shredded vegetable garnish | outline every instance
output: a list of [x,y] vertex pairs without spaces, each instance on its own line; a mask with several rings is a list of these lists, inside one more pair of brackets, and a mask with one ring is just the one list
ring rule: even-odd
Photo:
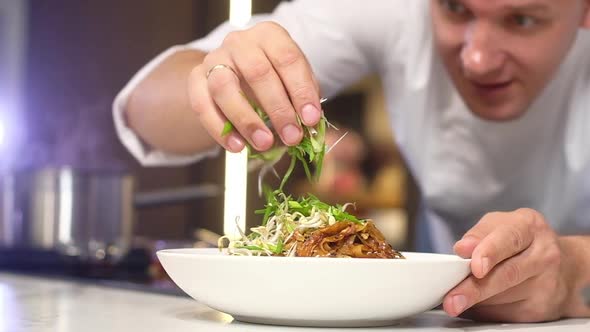
[[[275,146],[268,150],[263,152],[256,152],[248,143],[247,146],[250,160],[259,160],[263,164],[259,174],[258,185],[259,194],[262,194],[262,182],[265,175],[270,171],[279,176],[273,166],[287,153],[290,157],[290,163],[288,168],[282,178],[279,188],[282,190],[290,177],[297,163],[300,162],[309,181],[317,181],[322,170],[324,156],[327,153],[328,149],[325,143],[325,136],[327,128],[331,127],[337,130],[337,128],[327,121],[326,117],[322,114],[319,122],[315,127],[303,126],[301,120],[297,115],[298,124],[303,128],[303,137],[301,142],[295,146],[287,147],[281,144],[279,139],[275,136]],[[258,106],[242,94],[248,100],[250,104],[263,121],[270,125],[270,120],[267,114]],[[234,128],[231,122],[227,121],[224,126],[222,136],[228,135]],[[312,176],[312,168],[315,168],[314,174]],[[320,102],[326,101],[323,98]]]
[[[264,209],[255,212],[263,215],[262,226],[253,227],[249,235],[241,234],[241,239],[229,242],[228,253],[236,255],[274,255],[293,256],[295,252],[292,247],[288,249],[284,244],[292,239],[295,231],[304,232],[308,230],[313,230],[336,223],[336,216],[346,215],[356,222],[362,222],[344,211],[344,207],[332,207],[326,205],[313,196],[307,198],[295,200],[278,190],[274,192],[266,192],[267,203]],[[221,237],[219,246],[222,247],[226,237]]]
[[320,201],[317,197],[312,195],[294,200],[279,190],[266,192],[267,202],[265,208],[255,212],[263,216],[262,225],[251,228],[251,233],[247,236],[240,228],[240,239],[231,239],[226,236],[219,238],[219,249],[225,248],[225,242],[230,241],[226,251],[231,255],[250,256],[352,257],[357,258],[404,258],[402,254],[392,249],[383,236],[370,220],[359,219],[346,211],[350,204],[332,206]]
[[[324,156],[329,152],[325,142],[325,134],[328,126],[332,126],[322,113],[320,121],[315,128],[304,126],[304,137],[298,145],[290,147],[278,145],[266,152],[256,153],[249,147],[249,158],[260,160],[264,163],[259,176],[259,192],[262,192],[262,178],[271,169],[276,176],[274,165],[286,152],[291,158],[290,164],[284,175],[278,189],[273,191],[269,189],[265,190],[266,202],[265,208],[255,212],[262,215],[262,222],[260,226],[251,228],[251,233],[247,235],[238,227],[240,234],[239,239],[233,239],[226,236],[220,238],[218,244],[221,251],[227,244],[227,252],[232,255],[251,256],[304,256],[327,257],[390,258],[403,258],[400,252],[394,251],[370,220],[359,219],[345,210],[354,204],[350,204],[332,206],[321,201],[317,197],[310,195],[295,200],[283,192],[283,188],[299,160],[309,181],[317,180],[321,173]],[[255,105],[250,103],[262,120],[268,123],[268,115]],[[234,129],[229,121],[224,127],[222,135],[226,135]],[[312,177],[311,168],[315,168],[315,173]]]

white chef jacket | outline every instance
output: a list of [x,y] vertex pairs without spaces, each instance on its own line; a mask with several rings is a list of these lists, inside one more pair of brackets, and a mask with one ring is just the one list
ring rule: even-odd
[[[272,19],[285,27],[307,56],[320,83],[323,95],[330,97],[369,73],[378,73],[382,78],[391,125],[400,148],[418,182],[422,197],[421,219],[430,238],[418,249],[440,252],[451,252],[452,245],[488,211],[504,211],[527,207],[539,210],[560,234],[590,233],[590,32],[582,31],[570,53],[553,80],[530,108],[526,115],[515,121],[498,123],[481,119],[470,112],[456,91],[433,47],[433,34],[428,10],[429,0],[373,0],[369,2],[354,0],[300,0],[280,4],[272,14],[255,16],[251,23]],[[204,38],[185,45],[172,47],[141,69],[116,98],[114,105],[114,117],[120,140],[143,165],[177,165],[193,162],[215,151],[193,156],[175,156],[149,148],[126,126],[122,116],[129,93],[155,66],[172,53],[182,49],[212,50],[220,45],[225,35],[235,28],[226,22]]]

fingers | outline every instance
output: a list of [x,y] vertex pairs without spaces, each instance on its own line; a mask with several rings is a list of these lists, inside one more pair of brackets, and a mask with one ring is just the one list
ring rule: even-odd
[[494,225],[494,222],[503,222],[505,213],[497,212],[487,214],[478,221],[476,225],[469,230],[462,238],[462,239],[455,244],[454,249],[458,255],[464,258],[468,258],[472,257],[473,251],[483,238],[487,236],[491,232],[492,232],[497,225]]
[[[541,214],[531,209],[521,209],[511,212],[486,214],[455,246],[456,252],[465,257],[471,257],[472,275],[463,281],[446,295],[442,305],[449,315],[466,317],[481,320],[528,322],[533,322],[556,319],[565,315],[564,303],[569,295],[567,275],[563,275],[563,250],[558,237],[545,221]],[[577,305],[573,310],[568,303],[567,316],[579,309],[583,315],[586,307]]]
[[454,250],[456,254],[463,258],[469,258],[471,257],[474,250],[479,243],[480,243],[481,239],[474,236],[465,236],[459,241],[454,245]]
[[[538,231],[545,223],[542,216],[538,213],[529,209],[520,209],[511,213],[495,214],[490,214],[490,219],[500,218],[504,218],[504,224],[484,238],[475,249],[472,256],[472,272],[477,278],[482,278],[495,266],[504,260],[517,254],[525,250],[532,244],[536,233],[540,234]],[[494,220],[488,220],[489,224],[494,223]]]
[[228,151],[235,152],[240,152],[245,146],[245,142],[239,133],[234,132],[222,137],[222,132],[227,119],[216,105],[209,94],[207,82],[204,78],[206,73],[203,70],[203,66],[197,66],[191,73],[189,77],[189,90],[188,92],[192,108],[199,115],[199,119],[204,128],[208,131],[209,135]]
[[[319,89],[309,63],[299,48],[286,31],[276,23],[265,22],[257,25],[251,29],[228,34],[221,47],[207,55],[201,65],[193,71],[189,80],[189,93],[193,109],[199,114],[202,123],[213,138],[230,151],[242,150],[246,141],[256,149],[262,151],[272,148],[274,141],[274,135],[257,113],[252,109],[249,100],[255,101],[268,115],[274,129],[286,145],[297,145],[303,137],[303,130],[297,114],[305,125],[313,126],[317,124],[321,116]],[[235,129],[229,136],[221,135],[225,121],[230,121]],[[206,73],[213,67],[217,68],[207,78]]]
[[493,232],[483,239],[475,249],[472,256],[472,272],[476,277],[481,278],[485,277],[488,272],[501,262],[523,251],[530,246],[534,238],[534,233],[527,229],[526,225],[519,224],[515,225],[508,225],[499,227],[497,231]]
[[[506,260],[497,266],[489,275],[490,278],[495,276],[494,270],[504,270],[504,280],[515,280],[528,278],[505,291],[500,292],[481,302],[477,305],[492,305],[516,302],[526,299],[529,302],[535,302],[540,308],[548,303],[562,303],[568,291],[561,275],[562,265],[562,261],[560,249],[556,243],[546,238],[540,238],[525,251],[511,259]],[[525,265],[519,261],[527,261]]]
[[510,322],[521,323],[538,322],[540,319],[533,319],[533,315],[523,313],[523,302],[515,302],[499,305],[484,305],[471,308],[464,312],[461,317],[478,321],[487,322]]
[[288,93],[293,106],[300,115],[304,124],[311,126],[316,125],[320,119],[321,111],[319,91],[317,84],[315,81],[311,67],[303,53],[285,30],[279,27],[273,30],[275,37],[263,39],[261,43],[262,48],[265,52],[281,79]]
[[[497,299],[494,296],[494,301],[485,301],[475,306],[470,308],[460,315],[462,318],[466,318],[481,321],[529,323],[555,320],[561,318],[563,314],[563,308],[560,308],[551,301],[544,300],[538,295],[531,297],[530,293],[534,290],[539,295],[539,286],[535,285],[536,281],[530,280],[516,287],[514,294],[511,290],[499,295]],[[580,312],[587,315],[579,317],[588,317],[588,312]],[[513,300],[523,296],[523,294],[525,299]]]
[[[241,135],[257,150],[262,151],[269,149],[273,144],[274,139],[272,133],[257,114],[253,111],[251,106],[241,89],[239,79],[232,70],[221,68],[211,72],[209,77],[206,80],[209,92],[214,102]],[[235,66],[229,57],[222,51],[217,51],[208,55],[203,63],[206,68],[211,68],[216,65],[214,63],[221,63],[231,66]]]
[[488,306],[508,304],[514,303],[526,300],[530,298],[532,289],[539,288],[534,286],[540,284],[538,283],[539,275],[534,277],[530,278],[515,286],[497,294],[475,305],[476,306]]
[[526,255],[520,254],[511,259],[504,261],[491,271],[485,279],[479,279],[474,276],[470,276],[462,282],[447,294],[443,302],[443,306],[446,312],[452,316],[457,316],[467,309],[473,306],[522,283],[526,280],[540,273],[542,267]]
[[527,249],[533,242],[537,225],[543,224],[544,222],[537,220],[543,218],[539,214],[531,210],[521,209],[516,211],[507,213],[500,212],[490,213],[486,215],[479,221],[477,225],[467,232],[463,239],[455,245],[456,252],[463,257],[471,257],[472,261],[471,265],[473,275],[479,278],[483,278],[492,268],[504,260],[517,254]]
[[[287,145],[295,145],[300,142],[303,136],[303,132],[297,120],[295,110],[284,87],[280,77],[274,69],[273,65],[264,53],[262,49],[249,47],[234,47],[231,49],[240,51],[232,53],[232,59],[236,64],[237,68],[245,82],[253,93],[260,107],[268,114],[273,125],[283,142]],[[233,41],[230,39],[225,43],[248,43],[248,40]]]

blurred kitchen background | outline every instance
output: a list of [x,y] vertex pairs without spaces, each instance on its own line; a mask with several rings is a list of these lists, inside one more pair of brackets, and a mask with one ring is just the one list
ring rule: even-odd
[[[111,115],[111,105],[114,97],[136,71],[165,48],[199,38],[228,18],[232,8],[242,15],[272,11],[280,0],[136,0],[70,1],[0,0],[0,235],[0,269],[17,270],[102,281],[118,281],[167,288],[167,280],[153,253],[159,249],[176,247],[215,246],[217,235],[224,233],[224,154],[187,167],[142,168],[121,145],[116,136]],[[357,215],[374,219],[394,248],[404,250],[413,250],[413,218],[416,202],[416,190],[393,141],[378,78],[368,77],[324,104],[329,118],[341,131],[329,134],[333,142],[345,132],[349,133],[327,157],[324,173],[318,184],[310,186],[300,173],[287,190],[297,195],[310,192],[331,203],[356,202]],[[248,176],[247,225],[260,223],[253,211],[264,205],[257,193],[257,172]]]

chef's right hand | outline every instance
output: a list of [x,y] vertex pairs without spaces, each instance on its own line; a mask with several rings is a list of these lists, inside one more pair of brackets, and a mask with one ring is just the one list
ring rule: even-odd
[[[284,144],[291,146],[299,143],[304,134],[297,120],[298,113],[304,125],[312,126],[318,124],[321,114],[319,88],[307,59],[285,29],[273,22],[262,22],[249,29],[229,33],[219,48],[211,52],[204,58],[203,63],[192,70],[188,81],[188,91],[192,108],[199,116],[201,124],[220,145],[232,152],[240,152],[248,141],[256,150],[265,151],[272,147],[274,143],[273,134],[250,105],[248,99],[254,101],[270,118],[272,124]],[[228,135],[222,135],[224,124],[229,120],[235,129]]]

